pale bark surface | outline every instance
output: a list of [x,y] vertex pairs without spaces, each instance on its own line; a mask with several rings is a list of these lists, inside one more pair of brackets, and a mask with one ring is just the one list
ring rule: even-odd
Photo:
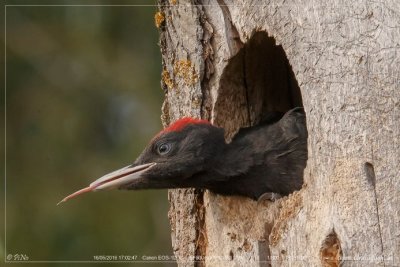
[[162,84],[167,93],[163,109],[163,121],[165,125],[183,116],[203,117],[226,129],[228,140],[240,127],[256,124],[265,112],[271,110],[285,111],[292,106],[302,105],[297,88],[301,91],[303,105],[307,116],[309,160],[304,174],[305,184],[301,191],[273,203],[261,203],[238,197],[224,197],[192,190],[171,190],[169,194],[171,205],[170,214],[173,248],[181,266],[194,266],[193,256],[206,256],[202,264],[209,266],[327,266],[339,266],[338,256],[345,258],[344,266],[400,266],[400,71],[400,1],[274,1],[235,1],[236,6],[222,0],[202,1],[200,6],[190,1],[160,0],[160,11],[165,19],[160,28],[164,72]]

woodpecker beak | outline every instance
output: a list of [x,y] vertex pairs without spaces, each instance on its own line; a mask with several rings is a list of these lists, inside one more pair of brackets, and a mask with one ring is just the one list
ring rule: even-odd
[[129,184],[135,180],[141,177],[143,173],[155,165],[157,163],[149,163],[136,166],[128,166],[105,175],[93,182],[87,187],[75,192],[61,200],[57,205],[61,204],[61,203],[73,198],[84,193],[89,192],[100,190],[109,189],[113,189],[121,187],[121,186]]

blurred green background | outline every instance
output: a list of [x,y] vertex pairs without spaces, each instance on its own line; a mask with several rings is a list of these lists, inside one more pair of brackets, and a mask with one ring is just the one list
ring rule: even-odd
[[[102,175],[131,163],[155,133],[161,129],[160,112],[163,96],[160,86],[161,58],[158,44],[158,31],[154,25],[155,6],[6,6],[6,112],[7,116],[6,213],[6,255],[4,253],[5,240],[3,234],[1,254],[2,258],[13,253],[27,255],[31,261],[67,261],[92,260],[95,255],[165,255],[172,255],[168,214],[167,190],[131,191],[110,191],[87,194],[56,207],[57,202],[67,195],[85,186]],[[7,4],[141,4],[136,1],[6,1]],[[156,4],[147,0],[145,4]]]

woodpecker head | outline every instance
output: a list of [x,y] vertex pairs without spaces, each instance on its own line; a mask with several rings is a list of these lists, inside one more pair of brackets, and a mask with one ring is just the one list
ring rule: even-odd
[[217,163],[216,158],[224,148],[225,144],[224,133],[223,129],[211,125],[208,121],[190,118],[184,118],[177,121],[159,133],[154,137],[132,165],[123,168],[108,174],[96,180],[87,187],[72,194],[63,199],[60,203],[83,193],[97,190],[117,188],[118,189],[142,189],[165,188],[191,187],[199,183],[195,176],[207,171]]

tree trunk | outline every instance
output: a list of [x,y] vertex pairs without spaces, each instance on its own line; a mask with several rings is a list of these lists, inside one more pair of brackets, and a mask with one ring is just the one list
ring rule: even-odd
[[228,141],[240,127],[256,125],[266,112],[273,110],[286,111],[295,106],[304,106],[307,118],[308,138],[308,160],[304,175],[304,186],[300,191],[274,202],[259,203],[242,197],[225,197],[198,190],[169,190],[173,250],[180,266],[340,266],[400,266],[400,174],[399,170],[400,102],[400,2],[396,0],[379,2],[326,0],[296,1],[235,1],[236,5],[230,5],[222,0],[197,1],[159,0],[158,22],[163,63],[162,85],[166,93],[162,118],[165,126],[183,116],[201,117],[210,120],[214,124],[225,128]]

